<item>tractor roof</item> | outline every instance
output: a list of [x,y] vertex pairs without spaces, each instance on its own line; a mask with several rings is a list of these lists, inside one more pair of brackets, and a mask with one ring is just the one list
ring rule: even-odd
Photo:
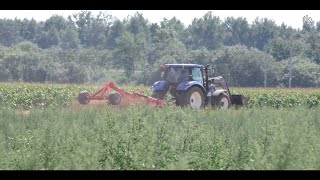
[[203,65],[195,64],[165,64],[166,67],[179,67],[194,68],[203,68],[204,66]]

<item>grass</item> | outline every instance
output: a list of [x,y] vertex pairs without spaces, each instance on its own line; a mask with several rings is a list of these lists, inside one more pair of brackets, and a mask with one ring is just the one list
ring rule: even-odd
[[125,110],[113,109],[85,109],[81,110],[54,108],[35,109],[26,115],[19,114],[15,109],[0,109],[0,170],[36,170],[83,169],[87,170],[106,169],[116,170],[121,169],[217,169],[228,170],[257,169],[261,170],[270,169],[319,169],[320,155],[320,146],[318,142],[320,135],[320,107],[312,109],[300,107],[283,109],[265,108],[236,110],[232,109],[224,111],[216,110],[187,110],[172,106],[166,108],[153,110],[141,107],[131,107]]

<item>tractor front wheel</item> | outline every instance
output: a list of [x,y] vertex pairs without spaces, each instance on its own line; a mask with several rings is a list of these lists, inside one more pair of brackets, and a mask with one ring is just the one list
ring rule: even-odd
[[230,101],[229,97],[225,94],[220,94],[218,98],[217,105],[218,108],[223,109],[227,109],[230,105]]
[[203,107],[204,107],[204,95],[202,91],[199,87],[193,86],[195,87],[191,87],[189,90],[185,91],[182,91],[179,95],[179,103],[181,107],[190,107],[193,109],[199,109]]

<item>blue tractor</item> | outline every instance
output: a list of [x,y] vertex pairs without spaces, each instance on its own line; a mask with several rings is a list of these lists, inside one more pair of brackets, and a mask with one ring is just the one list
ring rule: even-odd
[[197,109],[205,107],[211,107],[224,109],[228,108],[232,105],[236,105],[237,107],[242,106],[247,104],[249,98],[242,95],[231,95],[230,91],[223,77],[221,76],[209,78],[209,72],[211,76],[214,72],[214,68],[209,68],[210,65],[188,64],[165,64],[161,66],[161,75],[163,80],[155,82],[151,87],[153,92],[152,97],[163,100],[169,92],[177,105],[183,107],[189,107],[193,109]]

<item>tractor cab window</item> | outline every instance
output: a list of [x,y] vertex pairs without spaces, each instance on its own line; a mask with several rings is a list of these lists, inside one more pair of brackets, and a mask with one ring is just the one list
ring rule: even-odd
[[190,77],[190,70],[186,68],[176,67],[168,67],[166,71],[165,79],[171,83],[179,83],[185,81],[189,81]]
[[203,83],[203,79],[202,75],[201,70],[200,68],[193,68],[192,71],[192,76],[194,80],[200,82],[202,85]]

